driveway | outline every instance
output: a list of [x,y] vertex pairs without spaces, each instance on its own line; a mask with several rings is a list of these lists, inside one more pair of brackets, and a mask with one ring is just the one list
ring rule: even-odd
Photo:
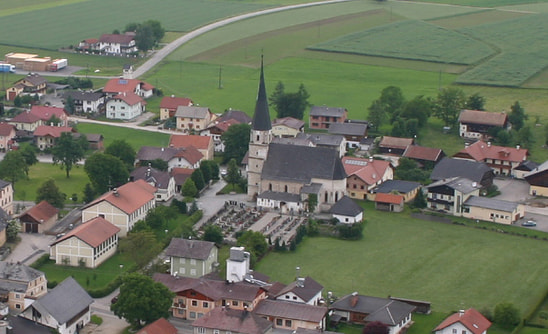
[[21,242],[12,251],[12,253],[7,256],[5,260],[15,262],[20,262],[26,265],[30,265],[31,264],[44,254],[49,254],[49,245],[55,240],[55,236],[40,234],[23,233],[19,233],[19,237],[21,238]]
[[524,180],[515,179],[509,178],[495,178],[494,183],[498,188],[501,194],[493,198],[497,199],[514,202],[525,203],[534,197],[528,194],[529,190],[529,184]]

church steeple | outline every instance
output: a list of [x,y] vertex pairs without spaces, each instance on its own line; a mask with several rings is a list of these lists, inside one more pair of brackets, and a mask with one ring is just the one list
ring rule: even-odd
[[255,110],[252,123],[252,130],[267,131],[272,129],[267,98],[265,85],[264,78],[263,61],[263,57],[261,54],[261,66],[259,87],[256,104]]

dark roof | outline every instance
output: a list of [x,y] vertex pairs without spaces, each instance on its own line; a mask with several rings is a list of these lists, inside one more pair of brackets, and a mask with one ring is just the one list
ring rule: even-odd
[[308,276],[305,278],[299,278],[295,281],[289,284],[280,291],[277,296],[278,297],[287,293],[291,292],[306,302],[310,301],[316,295],[323,290],[323,286],[312,278]]
[[341,180],[347,177],[337,151],[332,149],[320,147],[310,147],[293,145],[275,144],[270,144],[268,154],[261,176],[262,179],[299,181],[305,183],[310,183],[312,178],[331,180]]
[[339,332],[326,331],[319,329],[311,329],[300,327],[298,327],[296,331],[293,332],[296,334],[342,334]]
[[0,290],[22,292],[26,292],[28,287],[28,283],[32,281],[41,276],[45,276],[43,272],[37,270],[23,264],[19,263],[15,263],[2,261],[0,264]]
[[503,127],[507,120],[507,114],[500,112],[493,112],[474,110],[462,110],[459,116],[459,123],[467,123],[487,125]]
[[174,158],[178,151],[178,149],[171,147],[163,148],[165,147],[142,146],[138,151],[136,156],[137,160],[146,161],[151,161],[157,159],[161,159],[166,162]]
[[402,302],[389,299],[369,296],[365,296],[357,294],[350,294],[339,299],[330,306],[330,309],[354,312],[359,313],[368,314],[367,321],[380,321],[391,326],[397,324],[414,310],[416,308],[409,304]]
[[193,327],[200,327],[220,330],[222,331],[246,334],[262,334],[270,330],[273,325],[271,322],[256,314],[245,310],[238,310],[222,306],[224,307],[216,307],[202,317],[196,320],[192,324]]
[[4,188],[12,184],[10,183],[12,182],[10,182],[0,179],[0,189]]
[[34,308],[44,316],[49,314],[61,325],[66,323],[81,312],[89,307],[93,303],[93,299],[89,295],[72,277],[68,277],[45,295],[29,306]]
[[217,119],[217,121],[221,122],[230,120],[234,120],[240,123],[243,123],[248,124],[252,122],[252,118],[248,116],[245,112],[237,110],[227,110],[222,116]]
[[90,142],[98,143],[104,139],[103,136],[104,135],[98,134],[88,133],[86,134],[85,134],[87,141]]
[[368,322],[379,321],[390,326],[394,326],[398,324],[408,316],[416,307],[406,303],[394,300],[390,300],[385,306],[370,314],[364,320]]
[[69,97],[70,96],[71,97],[75,100],[88,101],[96,101],[102,98],[104,94],[97,92],[93,92],[73,91],[66,91],[64,95],[65,99]]
[[338,117],[342,117],[345,113],[347,111],[346,108],[338,107],[316,106],[312,106],[311,108],[310,115],[313,116],[321,116]]
[[156,188],[161,189],[167,189],[170,181],[171,177],[170,173],[166,171],[161,171],[151,167],[146,166],[142,166],[137,168],[131,172],[130,177],[134,180],[140,179],[144,180],[148,183],[152,183]]
[[446,186],[452,189],[454,189],[464,194],[468,194],[481,187],[481,185],[478,186],[478,183],[473,181],[466,178],[458,177],[451,177],[453,178],[443,179],[430,184],[425,187],[429,189],[441,186]]
[[284,201],[293,203],[297,203],[301,201],[301,199],[300,195],[296,194],[292,194],[284,192],[264,191],[258,195],[258,198],[268,199],[278,201]]
[[269,111],[268,104],[267,96],[264,79],[263,61],[261,58],[261,63],[260,78],[259,87],[255,109],[252,124],[252,129],[261,131],[270,130],[272,129]]
[[338,147],[343,142],[344,138],[342,135],[336,135],[321,133],[298,133],[295,139],[297,139],[309,141],[318,146],[329,146]]
[[10,334],[30,334],[28,333],[37,334],[52,334],[52,328],[42,325],[34,321],[24,318],[20,316],[15,316],[9,315],[7,319],[11,328],[9,331]]
[[464,177],[476,182],[480,183],[486,173],[492,173],[492,169],[485,164],[486,163],[459,159],[453,159],[445,157],[438,163],[437,163],[432,172],[430,177],[433,181],[454,177]]
[[463,204],[468,206],[479,207],[488,209],[508,212],[512,212],[518,207],[518,203],[495,199],[484,197],[474,196],[470,196]]
[[202,260],[206,260],[209,256],[212,250],[215,246],[215,243],[207,241],[196,240],[177,238],[172,238],[170,243],[166,250],[166,255],[171,256],[194,259]]
[[348,216],[354,217],[363,212],[363,208],[357,204],[354,200],[346,196],[344,196],[333,205],[330,211],[333,214]]
[[539,167],[539,164],[535,162],[529,160],[525,160],[527,161],[522,162],[519,166],[515,168],[515,170],[526,171],[531,171]]
[[402,194],[405,194],[414,190],[420,187],[421,185],[420,183],[416,182],[400,180],[387,180],[375,188],[373,192],[378,193],[389,193],[393,191],[396,191]]
[[331,134],[347,135],[360,136],[365,136],[367,133],[367,128],[368,128],[367,124],[357,123],[333,123],[329,125],[328,133]]
[[265,316],[272,316],[272,317],[289,319],[300,320],[308,322],[313,322],[320,323],[325,317],[328,310],[324,307],[300,303],[287,302],[278,300],[272,300],[264,299],[254,308],[254,313]]

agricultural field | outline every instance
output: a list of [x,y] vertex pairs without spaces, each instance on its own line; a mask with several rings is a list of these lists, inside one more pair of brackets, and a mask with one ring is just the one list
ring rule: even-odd
[[106,147],[112,143],[112,141],[119,139],[123,139],[133,147],[137,152],[141,146],[151,146],[166,147],[169,142],[169,135],[164,133],[152,132],[144,130],[137,130],[129,128],[106,125],[89,123],[82,123],[77,124],[77,131],[84,134],[91,133],[99,133],[103,135],[104,139],[104,146]]

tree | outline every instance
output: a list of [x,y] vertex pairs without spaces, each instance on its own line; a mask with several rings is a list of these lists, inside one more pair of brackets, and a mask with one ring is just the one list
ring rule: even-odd
[[182,201],[177,200],[179,199],[174,198],[171,203],[170,206],[171,207],[175,207],[179,213],[184,214],[188,213],[187,212],[187,207],[186,202]]
[[28,179],[28,177],[29,167],[37,163],[39,161],[38,160],[36,156],[36,152],[37,150],[35,146],[29,145],[22,145],[19,151],[22,155],[25,161],[26,165],[25,169],[25,173]]
[[139,25],[138,23],[137,23],[134,22],[126,24],[126,25],[123,31],[125,32],[123,33],[130,32],[136,32],[137,29]]
[[485,98],[478,93],[472,94],[474,95],[469,96],[466,103],[466,107],[471,110],[477,110],[484,111],[485,109],[484,104],[485,106]]
[[87,158],[84,167],[84,169],[90,180],[95,192],[101,194],[109,190],[109,187],[117,187],[126,183],[129,177],[129,174],[125,165],[119,158],[111,155],[97,152]]
[[95,193],[90,183],[86,183],[86,184],[83,191],[84,196],[83,201],[86,203],[92,202],[95,196]]
[[1,162],[0,160],[0,179],[4,179],[12,183],[12,186],[15,190],[15,183],[26,176],[25,171],[27,167],[24,156],[22,155],[20,151],[8,151]]
[[136,153],[132,146],[122,139],[118,139],[113,141],[105,150],[105,153],[113,156],[118,158],[123,161],[129,172],[133,169],[136,157]]
[[301,83],[297,92],[285,92],[284,90],[283,83],[280,82],[276,87],[275,92],[269,97],[270,104],[277,112],[277,118],[288,117],[293,117],[299,119],[303,119],[305,110],[310,104],[308,100],[310,96],[303,84]]
[[240,246],[244,246],[247,251],[249,251],[252,256],[252,259],[256,261],[258,259],[265,255],[268,249],[268,245],[266,241],[265,237],[262,233],[249,230],[246,230],[241,236],[237,238],[237,244]]
[[66,173],[66,177],[69,178],[70,176],[70,172],[74,165],[84,157],[85,152],[82,147],[80,143],[73,137],[72,133],[68,132],[63,132],[60,137],[56,140],[55,145],[52,149],[52,156],[54,164],[58,164],[59,163]]
[[383,105],[379,99],[373,101],[370,107],[368,108],[369,112],[368,119],[369,121],[376,130],[385,122],[386,118],[386,113]]
[[135,35],[135,40],[137,48],[144,53],[145,53],[152,48],[155,44],[155,42],[152,28],[149,26],[144,25],[140,25],[137,29]]
[[158,254],[159,254],[162,248],[159,242],[157,242],[154,232],[150,231],[140,231],[138,232],[131,232],[124,238],[120,240],[120,251],[127,254],[137,265],[140,269],[147,264]]
[[207,184],[213,179],[213,164],[215,164],[215,162],[211,160],[205,160],[200,163],[200,167],[199,168],[202,174],[204,182]]
[[429,178],[429,172],[420,168],[419,167],[416,161],[408,158],[400,158],[399,161],[398,167],[396,168],[394,173],[395,179],[405,180],[410,181],[423,182]]
[[185,197],[196,197],[197,193],[198,195],[198,190],[192,178],[188,178],[183,185],[181,190],[181,194]]
[[388,86],[382,90],[379,100],[387,114],[391,115],[390,120],[394,120],[399,114],[401,110],[405,103],[405,99],[402,92],[401,88],[394,86]]
[[416,119],[420,128],[425,126],[432,112],[432,102],[430,98],[426,98],[423,96],[416,96],[415,98],[409,101],[404,104],[400,113],[399,117],[409,120]]
[[200,191],[205,187],[205,183],[203,175],[201,170],[199,169],[195,169],[193,173],[191,174],[191,178],[194,182],[195,185],[198,190],[199,191]]
[[387,334],[389,333],[389,329],[387,325],[379,321],[373,321],[366,324],[363,329],[362,334]]
[[16,220],[10,220],[7,225],[6,230],[6,237],[8,242],[12,242],[16,241],[20,227]]
[[241,178],[240,171],[237,164],[235,159],[231,159],[228,164],[227,173],[226,177],[225,175],[225,179],[230,185],[231,183],[233,190],[235,185],[239,182]]
[[525,122],[528,118],[528,117],[525,113],[525,111],[517,100],[511,107],[511,111],[508,116],[508,121],[512,124],[513,130],[514,128],[517,132],[518,131],[523,127]]
[[235,124],[229,127],[221,136],[221,138],[225,145],[225,149],[223,157],[224,163],[232,159],[236,159],[237,161],[241,161],[245,155],[248,150],[250,137],[251,128],[249,124],[241,123],[243,124]]
[[318,198],[317,194],[310,193],[308,196],[308,212],[314,212],[316,207],[318,203]]
[[204,229],[203,240],[207,241],[214,242],[219,245],[223,243],[224,237],[222,229],[217,225],[209,224]]
[[150,166],[151,167],[156,169],[160,171],[166,171],[169,169],[169,165],[168,162],[160,158],[155,159],[150,161],[143,161],[144,164],[147,164],[147,162]]
[[66,195],[60,191],[60,190],[53,179],[47,179],[37,190],[36,204],[44,200],[53,206],[59,208],[63,208],[65,199],[66,199]]
[[444,121],[445,125],[451,127],[455,126],[459,115],[462,109],[463,110],[465,106],[466,98],[464,92],[459,88],[448,87],[450,88],[445,88],[440,91],[436,100],[433,107],[433,115]]
[[511,303],[505,302],[496,305],[494,312],[494,322],[504,328],[509,329],[519,324],[520,320],[520,314],[518,309]]
[[535,141],[533,132],[530,126],[523,126],[517,133],[517,139],[519,143],[520,144],[524,147],[530,149],[534,143]]
[[162,317],[168,318],[170,314],[169,310],[172,305],[174,294],[162,283],[156,282],[149,277],[138,273],[132,273],[122,278],[122,283],[120,287],[120,293],[117,302],[111,305],[111,311],[120,318],[124,318],[126,320],[136,328],[153,322]]
[[75,103],[74,98],[70,95],[69,95],[66,100],[64,105],[64,109],[71,115],[75,113]]
[[413,207],[416,208],[422,209],[427,207],[427,203],[426,198],[422,190],[420,188],[413,202]]

